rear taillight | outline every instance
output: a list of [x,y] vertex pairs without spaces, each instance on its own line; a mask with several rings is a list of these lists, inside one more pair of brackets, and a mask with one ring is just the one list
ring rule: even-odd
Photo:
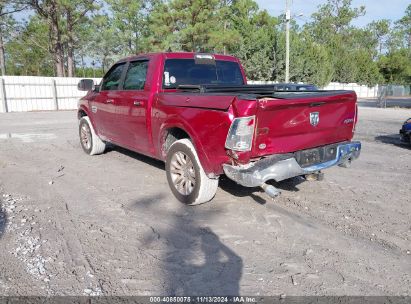
[[255,124],[255,116],[245,117],[235,118],[232,123],[228,133],[225,145],[226,148],[237,151],[251,151]]

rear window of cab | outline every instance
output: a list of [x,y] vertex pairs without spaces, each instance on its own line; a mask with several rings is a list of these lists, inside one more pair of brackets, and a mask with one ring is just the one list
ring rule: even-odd
[[175,89],[180,85],[244,85],[244,80],[238,62],[230,61],[217,60],[205,63],[203,62],[199,63],[192,59],[166,59],[164,67],[163,78],[163,89]]

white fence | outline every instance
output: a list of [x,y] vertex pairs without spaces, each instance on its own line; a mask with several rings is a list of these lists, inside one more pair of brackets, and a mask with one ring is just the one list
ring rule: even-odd
[[[25,76],[5,76],[0,79],[0,112],[16,112],[31,111],[76,109],[78,99],[84,96],[86,92],[78,91],[77,84],[80,78],[47,77]],[[337,90],[343,89],[348,90],[354,90],[359,98],[376,98],[378,95],[378,86],[370,88],[364,85],[352,84],[331,83],[322,89]],[[250,84],[272,84],[275,82],[257,81],[249,81]],[[95,77],[94,82],[99,83],[101,79]]]
[[332,82],[322,89],[327,90],[351,90],[356,92],[358,98],[374,98],[378,97],[379,87],[378,85],[371,87],[371,88],[365,85],[361,85],[354,83],[350,83],[346,84],[342,83],[336,83]]
[[[86,92],[78,91],[77,84],[81,78],[47,77],[25,76],[5,76],[0,79],[0,112],[16,112],[33,111],[56,110],[61,110],[76,109],[78,99],[84,96]],[[101,79],[95,79],[97,83]]]

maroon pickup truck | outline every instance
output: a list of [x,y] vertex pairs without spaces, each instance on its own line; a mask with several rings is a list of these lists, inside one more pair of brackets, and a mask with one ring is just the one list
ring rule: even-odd
[[357,120],[356,92],[348,91],[279,91],[272,85],[248,85],[244,71],[238,59],[233,56],[190,53],[149,53],[126,58],[114,64],[104,77],[100,85],[94,85],[92,79],[82,79],[77,87],[89,93],[79,101],[78,111],[80,143],[85,152],[91,155],[103,153],[108,142],[166,162],[167,179],[173,193],[180,202],[193,205],[210,201],[216,193],[219,176],[223,174],[244,187],[262,187],[271,198],[279,195],[279,190],[265,182],[269,180],[281,181],[292,177],[321,174],[321,170],[335,165],[346,166],[360,154],[361,143],[351,141]]

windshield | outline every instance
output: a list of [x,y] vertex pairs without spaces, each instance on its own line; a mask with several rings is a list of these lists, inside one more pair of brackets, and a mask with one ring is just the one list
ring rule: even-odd
[[196,63],[194,59],[167,59],[165,63],[163,79],[163,88],[168,89],[174,89],[181,85],[207,85],[211,84],[216,85],[243,85],[244,83],[243,77],[239,66],[237,62],[227,61],[221,61],[217,60],[212,64]]

